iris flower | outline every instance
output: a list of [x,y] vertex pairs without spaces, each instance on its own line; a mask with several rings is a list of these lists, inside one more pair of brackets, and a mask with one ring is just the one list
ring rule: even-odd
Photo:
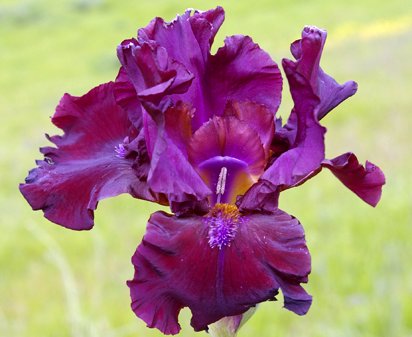
[[301,315],[308,311],[312,300],[301,285],[308,281],[311,263],[302,226],[297,219],[278,208],[278,198],[282,191],[300,185],[326,168],[363,200],[374,207],[380,199],[384,176],[380,169],[368,161],[363,167],[353,153],[345,153],[333,159],[325,159],[324,129],[320,122],[332,109],[356,92],[357,86],[353,80],[340,85],[319,67],[327,32],[315,27],[305,27],[301,38],[290,45],[294,60],[284,59],[282,63],[295,105],[285,125],[276,115],[281,100],[282,76],[277,64],[250,37],[237,35],[228,37],[214,55],[210,51],[214,38],[224,19],[224,10],[219,7],[205,12],[188,10],[169,24],[157,17],[146,27],[139,30],[136,38],[123,41],[116,50],[122,67],[115,81],[100,85],[81,97],[64,94],[51,121],[64,132],[61,136],[46,137],[56,146],[41,148],[44,158],[29,174],[20,190],[34,210],[43,210],[46,219],[71,229],[85,230],[93,227],[93,213],[99,200],[127,192],[133,197],[170,206],[172,214],[158,211],[150,216],[145,234],[132,259],[136,271],[129,283],[133,311],[151,327],[157,328],[165,334],[179,333],[178,315],[182,308],[189,307],[192,313],[191,324],[196,331],[207,330],[209,325],[225,317],[241,315],[261,302],[274,299],[281,289],[285,308]]

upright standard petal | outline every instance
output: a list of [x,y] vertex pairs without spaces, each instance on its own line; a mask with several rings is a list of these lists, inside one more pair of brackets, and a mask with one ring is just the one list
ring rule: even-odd
[[25,184],[20,184],[20,191],[35,211],[42,209],[46,217],[51,221],[66,227],[77,230],[90,229],[93,225],[93,212],[96,208],[99,200],[123,193],[127,193],[151,200],[151,196],[143,187],[132,168],[133,160],[124,157],[123,149],[118,147],[130,133],[131,124],[125,111],[115,104],[113,93],[113,82],[96,87],[82,97],[76,97],[66,94],[62,98],[52,119],[53,123],[64,131],[64,135],[48,137],[58,148],[48,147],[40,149],[46,158],[42,161],[38,161],[38,167],[30,171]]
[[298,184],[314,171],[318,169],[325,157],[325,151],[324,136],[326,129],[320,125],[316,117],[316,112],[319,104],[319,100],[313,91],[307,80],[298,73],[294,64],[289,62],[284,62],[283,66],[288,79],[292,96],[294,103],[294,107],[291,113],[291,117],[296,127],[294,133],[293,141],[288,149],[277,157],[263,174],[261,178],[270,182],[274,185],[284,189],[289,188]]
[[132,260],[135,267],[135,276],[128,284],[130,288],[132,300],[132,308],[138,317],[142,318],[150,327],[155,327],[167,335],[179,333],[178,314],[183,307],[189,307],[193,315],[191,323],[196,331],[205,330],[208,325],[224,317],[242,314],[258,303],[274,299],[280,287],[283,293],[285,308],[300,314],[306,313],[311,303],[311,296],[306,293],[299,283],[307,282],[307,277],[310,272],[310,256],[306,246],[302,227],[296,219],[279,210],[272,214],[250,214],[244,215],[237,213],[235,206],[218,204],[220,209],[230,209],[226,216],[212,211],[207,216],[177,217],[161,212],[154,213],[149,220],[147,231]]
[[161,103],[163,99],[169,95],[185,92],[193,80],[193,76],[184,65],[170,58],[166,49],[154,42],[152,43],[148,42],[140,43],[134,39],[122,41],[117,50],[118,57],[136,91],[138,97],[143,103],[153,104],[157,106]]
[[192,125],[194,132],[214,115],[222,116],[228,100],[244,101],[249,100],[264,105],[271,110],[273,114],[277,111],[281,98],[282,80],[281,75],[276,63],[249,37],[241,36],[233,36],[226,39],[224,46],[219,49],[216,55],[211,55],[210,50],[214,37],[224,19],[224,12],[221,6],[206,12],[187,12],[170,23],[165,23],[163,19],[157,18],[150,23],[146,28],[139,30],[138,38],[141,43],[155,43],[166,49],[170,58],[184,65],[195,78],[186,92],[176,96],[174,100],[181,100],[192,104],[196,112],[192,120]]
[[127,112],[129,119],[137,130],[139,130],[142,128],[143,110],[141,103],[137,96],[135,88],[130,81],[126,71],[122,66],[114,83],[113,93],[117,104],[119,105]]
[[[280,71],[277,65],[266,52],[261,49],[250,37],[237,35],[237,36],[226,37],[224,46],[218,49],[217,53],[211,57],[206,69],[205,80],[206,85],[203,97],[208,103],[209,112],[210,111],[217,115],[222,114],[228,101],[249,101],[266,106],[274,115],[278,109],[281,99],[282,83],[282,79]],[[207,121],[209,116],[206,113],[201,121]]]
[[326,40],[327,32],[314,26],[306,26],[302,32],[302,38],[294,42],[291,46],[291,51],[296,60],[296,71],[308,80],[314,92],[318,97],[320,101],[317,113],[318,120],[322,119],[326,114],[346,99],[356,93],[357,89],[357,84],[353,81],[349,81],[340,86],[332,77],[325,73],[320,67],[320,62],[322,51]]
[[207,61],[214,38],[224,20],[224,11],[222,7],[218,7],[204,12],[200,11],[187,10],[183,15],[178,15],[175,20],[169,23],[160,18],[156,18],[151,21],[147,27],[138,30],[138,39],[145,42],[154,41],[166,49],[172,59],[176,60],[188,66],[188,68],[193,74],[197,75],[202,72]]
[[275,185],[279,185],[283,189],[298,185],[306,180],[321,168],[321,164],[324,158],[324,136],[326,129],[319,124],[319,120],[340,103],[355,93],[357,88],[356,82],[350,81],[340,86],[332,77],[323,72],[320,66],[320,60],[326,37],[326,32],[315,27],[305,27],[302,33],[302,39],[295,41],[291,46],[291,51],[296,61],[284,59],[283,66],[288,79],[292,96],[295,104],[287,123],[283,128],[277,127],[276,133],[272,147],[275,150],[273,154],[272,163],[262,178],[269,181]]

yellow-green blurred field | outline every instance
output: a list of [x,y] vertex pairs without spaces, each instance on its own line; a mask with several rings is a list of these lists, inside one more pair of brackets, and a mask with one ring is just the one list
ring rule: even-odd
[[[130,258],[143,235],[147,218],[158,207],[123,196],[101,202],[96,213],[96,227],[90,232],[72,232],[45,221],[40,212],[33,213],[16,188],[39,156],[38,147],[47,144],[43,134],[57,132],[48,120],[64,91],[79,96],[97,84],[114,79],[118,66],[115,49],[122,39],[134,36],[137,28],[146,25],[153,16],[161,16],[170,19],[188,7],[206,9],[220,4],[226,8],[226,20],[214,48],[221,44],[224,36],[238,33],[250,35],[280,63],[281,57],[290,57],[289,43],[298,38],[304,25],[311,24],[326,28],[329,34],[322,62],[323,68],[341,82],[352,78],[359,83],[359,92],[331,113],[325,120],[327,128],[327,153],[330,158],[352,149],[362,161],[369,159],[380,166],[388,176],[382,199],[376,210],[364,204],[326,171],[300,188],[284,193],[281,203],[283,209],[299,218],[305,227],[313,262],[313,269],[307,289],[314,297],[312,308],[304,318],[282,309],[282,301],[262,304],[257,312],[240,332],[238,336],[373,337],[412,337],[412,157],[411,153],[412,123],[412,2],[403,0],[341,0],[337,1],[243,0],[202,1],[172,0],[130,1],[122,0],[0,0],[0,264],[0,337],[99,337],[162,336],[159,332],[147,328],[129,309],[129,294],[125,282],[133,273]],[[181,336],[195,336],[189,325],[190,311],[183,310]],[[280,114],[285,115],[292,106],[286,90]]]

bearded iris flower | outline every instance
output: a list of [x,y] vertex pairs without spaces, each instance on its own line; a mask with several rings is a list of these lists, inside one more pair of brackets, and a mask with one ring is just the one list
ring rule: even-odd
[[101,199],[127,193],[134,197],[170,206],[172,213],[156,212],[150,217],[145,235],[132,259],[136,274],[129,282],[133,311],[150,326],[168,334],[179,333],[178,315],[182,308],[189,307],[192,313],[192,326],[197,331],[206,330],[210,324],[226,317],[241,315],[261,302],[274,299],[281,289],[286,308],[300,315],[307,313],[312,300],[301,285],[307,282],[311,267],[303,229],[297,219],[278,208],[278,197],[283,190],[298,186],[327,167],[346,186],[371,206],[375,206],[380,198],[384,175],[378,167],[369,162],[363,167],[353,153],[346,153],[333,159],[325,159],[324,128],[319,122],[332,109],[356,92],[357,86],[352,80],[341,85],[320,69],[320,59],[327,33],[315,27],[305,27],[301,38],[290,45],[295,61],[285,59],[282,64],[295,105],[285,125],[275,116],[281,100],[282,76],[277,64],[248,36],[229,36],[214,55],[210,51],[214,38],[224,19],[224,10],[220,7],[204,12],[188,11],[169,24],[159,17],[138,31],[138,37],[121,42],[117,50],[121,68],[115,81],[98,86],[82,97],[64,95],[52,119],[53,123],[65,132],[62,136],[47,137],[57,146],[40,149],[45,157],[29,174],[20,190],[34,210],[41,209],[49,220],[75,230],[90,229],[93,225],[93,212]]

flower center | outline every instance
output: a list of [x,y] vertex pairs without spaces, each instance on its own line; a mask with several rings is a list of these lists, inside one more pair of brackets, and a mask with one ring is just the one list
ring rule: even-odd
[[231,241],[233,240],[237,232],[239,224],[241,223],[241,216],[238,209],[235,205],[228,204],[217,203],[210,211],[205,217],[205,223],[209,226],[208,239],[209,244],[211,248],[217,247],[220,249],[225,246],[230,246]]

